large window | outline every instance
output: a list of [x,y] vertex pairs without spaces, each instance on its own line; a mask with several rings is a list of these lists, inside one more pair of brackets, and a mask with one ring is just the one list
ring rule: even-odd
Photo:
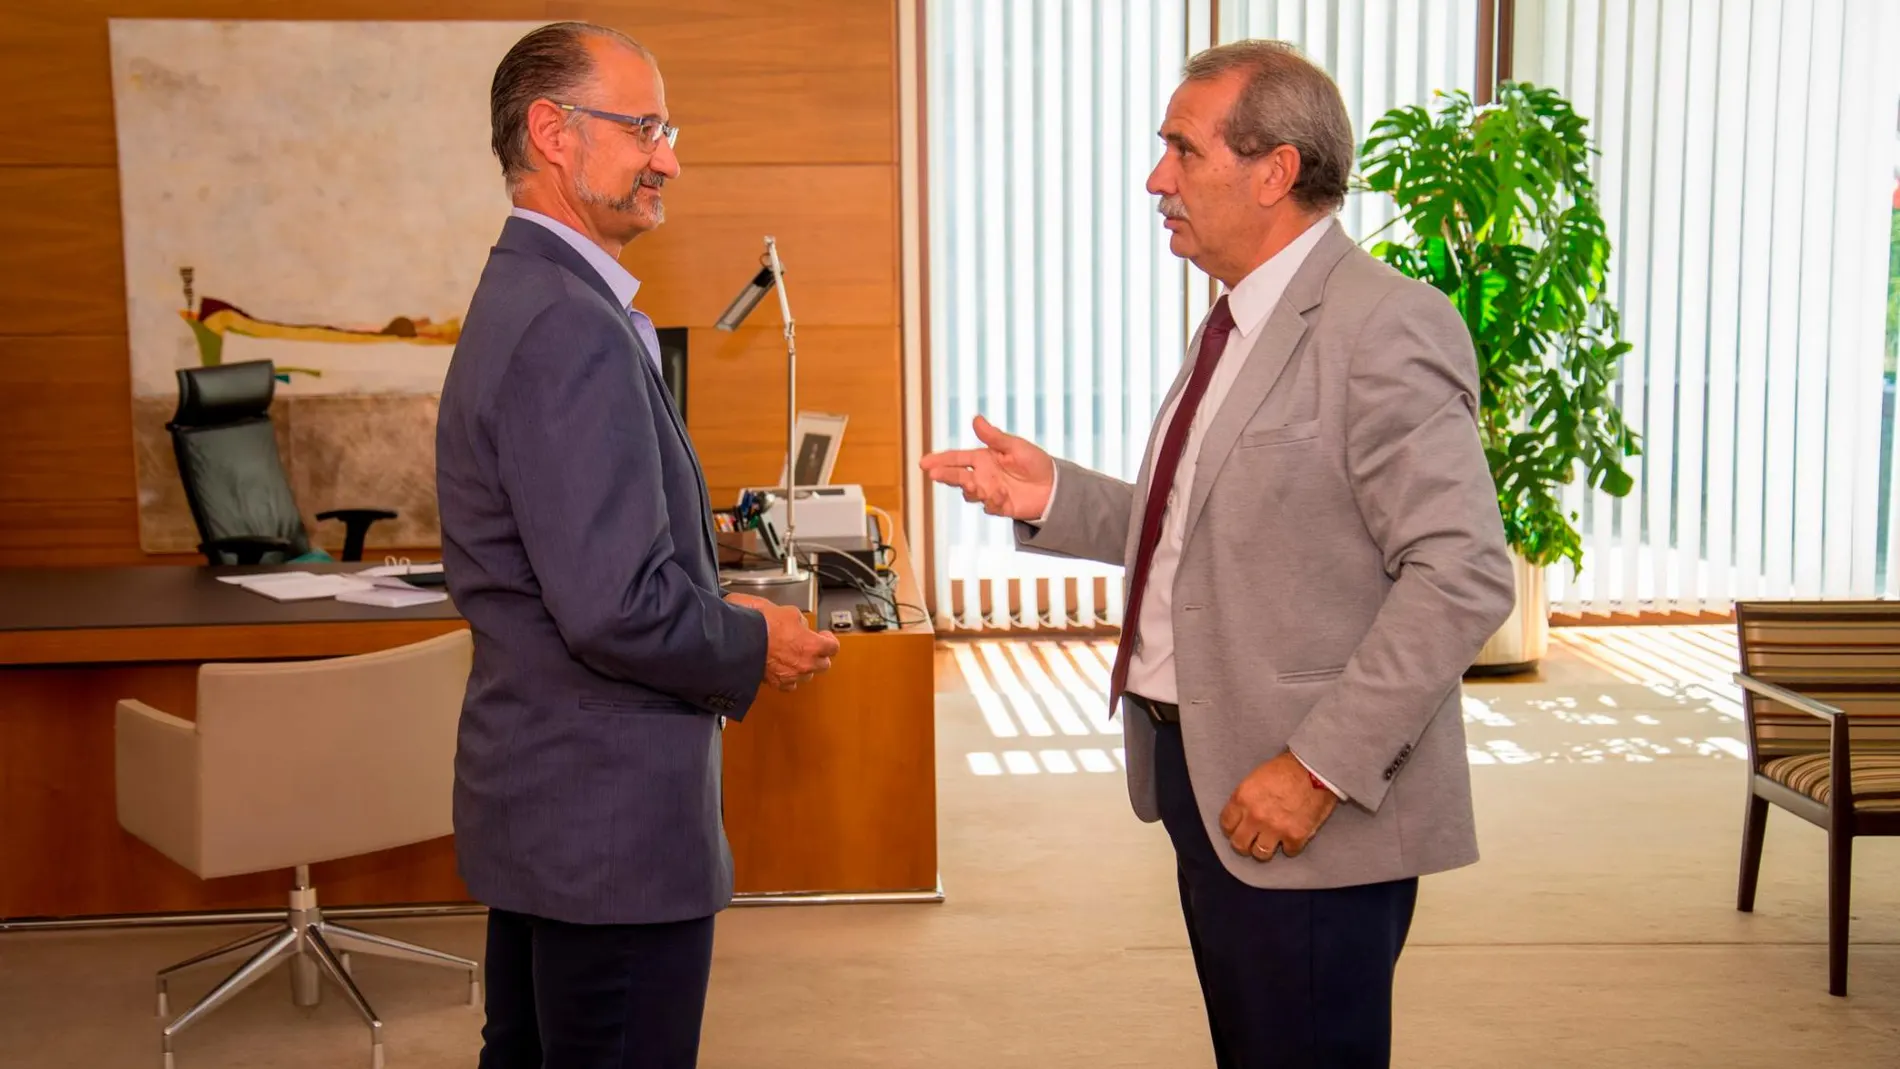
[[[1900,595],[1900,523],[1895,523],[1894,369],[1900,285],[1900,4],[1882,0],[1516,0],[1511,77],[1557,87],[1589,121],[1601,153],[1596,179],[1615,248],[1612,283],[1632,350],[1621,369],[1618,399],[1645,443],[1632,494],[1620,500],[1574,488],[1567,498],[1585,535],[1585,570],[1552,569],[1555,607],[1569,613],[1725,610],[1734,598]],[[1211,40],[1269,37],[1293,41],[1337,78],[1360,138],[1385,110],[1475,83],[1479,0],[931,0],[927,5],[932,449],[974,444],[968,422],[978,412],[1074,461],[1128,478],[1136,469],[1150,423],[1210,296],[1208,280],[1169,255],[1143,183],[1160,150],[1154,134],[1187,54]],[[962,628],[1120,621],[1118,570],[1015,553],[1007,525],[936,489],[933,538],[938,622]],[[1340,218],[1348,234],[1367,240],[1393,217],[1382,197],[1353,194]]]
[[[1136,473],[1154,416],[1210,297],[1207,278],[1171,255],[1144,183],[1161,150],[1156,131],[1189,52],[1209,44],[1215,7],[1204,0],[1129,0],[1107,3],[1049,0],[933,0],[927,5],[932,449],[974,445],[969,420],[978,413],[1068,459],[1126,478]],[[1359,135],[1386,107],[1427,100],[1435,88],[1471,87],[1477,0],[1242,2],[1219,3],[1221,40],[1260,35],[1292,40],[1339,77]],[[1007,526],[939,487],[934,502],[935,597],[940,624],[961,627],[1057,627],[1076,622],[1120,622],[1120,596],[1119,569],[1018,554]],[[1391,218],[1387,205],[1355,194],[1342,217],[1349,233],[1362,238]]]
[[[1354,127],[1356,143],[1363,143],[1372,123],[1393,107],[1416,104],[1429,105],[1436,92],[1475,88],[1478,0],[1223,0],[1220,6],[1220,41],[1264,38],[1290,41],[1335,77]],[[1390,198],[1381,194],[1353,193],[1339,216],[1346,233],[1362,241],[1383,228],[1395,215]]]
[[[1186,0],[1104,3],[1051,0],[933,0],[927,7],[932,449],[975,445],[969,423],[976,413],[1081,464],[1126,477],[1137,468],[1151,419],[1174,373],[1189,328],[1186,271],[1170,253],[1144,185],[1160,145],[1155,135],[1187,51]],[[934,508],[935,599],[940,622],[965,627],[1059,625],[1070,620],[1119,622],[1119,584],[1092,579],[1120,571],[1015,553],[1009,526],[937,487]]]
[[1590,121],[1602,153],[1596,175],[1615,250],[1611,276],[1631,350],[1620,375],[1620,404],[1646,444],[1631,495],[1621,500],[1577,491],[1569,501],[1581,515],[1586,547],[1584,572],[1552,569],[1553,598],[1569,611],[1724,610],[1737,598],[1860,597],[1897,593],[1891,525],[1892,370],[1885,330],[1894,201],[1896,105],[1900,105],[1900,6],[1881,0],[1520,0],[1515,74],[1560,89]]

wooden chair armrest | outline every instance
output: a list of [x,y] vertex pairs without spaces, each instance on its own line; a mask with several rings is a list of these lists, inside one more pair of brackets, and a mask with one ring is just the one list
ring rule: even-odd
[[1845,719],[1848,715],[1845,711],[1781,686],[1760,680],[1746,673],[1736,672],[1733,676],[1734,680],[1745,689],[1803,713],[1831,722],[1837,719]]
[[[1786,688],[1757,679],[1746,673],[1737,672],[1733,677],[1744,689],[1798,711],[1826,721],[1829,725],[1829,773],[1832,786],[1829,808],[1835,821],[1844,821],[1850,818],[1854,807],[1854,795],[1851,774],[1851,744],[1849,735],[1850,717],[1845,711]],[[1752,709],[1746,709],[1751,738],[1751,760],[1755,752],[1753,740],[1754,722]]]

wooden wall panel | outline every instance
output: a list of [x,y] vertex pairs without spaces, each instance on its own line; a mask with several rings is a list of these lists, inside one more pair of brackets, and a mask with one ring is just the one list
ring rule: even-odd
[[688,3],[650,0],[273,0],[8,0],[0,38],[0,101],[0,163],[111,166],[116,162],[107,27],[108,18],[415,20],[532,20],[576,18],[614,26],[648,46],[659,59],[673,117],[683,130],[680,148],[689,158],[703,163],[896,162],[895,0],[694,0]]
[[104,336],[0,337],[0,397],[7,398],[6,446],[0,448],[0,529],[11,526],[21,505],[70,499],[77,492],[98,499],[132,501],[132,459],[129,416],[129,371],[123,334]]
[[0,97],[8,106],[0,110],[0,167],[24,164],[111,166],[117,158],[112,116],[110,68],[104,17],[86,9],[87,4],[28,0],[8,3],[4,22],[0,22]]
[[[713,329],[690,330],[689,429],[701,452],[715,506],[731,505],[742,488],[770,484],[782,471],[785,453],[785,351],[782,331],[751,325],[766,308],[762,306],[745,328],[731,334]],[[798,407],[805,410],[846,413],[849,417],[833,482],[864,484],[868,501],[897,515],[902,462],[900,332],[896,327],[798,329]]]
[[[685,161],[680,178],[664,187],[668,222],[628,245],[621,260],[643,283],[635,303],[661,324],[710,328],[760,265],[765,235],[775,236],[796,323],[801,326],[895,326],[898,320],[896,168],[885,165],[780,167],[746,166],[695,168]],[[774,295],[755,308],[746,325],[778,325],[781,315]]]
[[[708,328],[742,284],[767,232],[780,238],[802,342],[801,406],[850,412],[852,419],[836,478],[864,483],[873,502],[896,513],[902,486],[894,0],[693,0],[415,0],[12,0],[0,27],[0,190],[0,426],[8,427],[8,448],[0,451],[0,564],[123,563],[181,559],[145,555],[139,548],[131,427],[124,283],[107,18],[588,19],[624,29],[656,51],[681,136],[682,178],[668,188],[669,223],[629,248],[626,261],[645,282],[639,303],[660,325]],[[691,425],[717,495],[726,500],[759,469],[774,478],[782,462],[782,372],[776,358],[778,309],[767,302],[737,337],[695,328]],[[701,411],[703,402],[722,395],[734,403]]]
[[678,148],[686,164],[852,162],[896,163],[895,0],[800,0],[762,4],[759,0],[693,0],[671,4],[647,0],[557,0],[547,5],[550,18],[582,18],[613,26],[640,40],[656,54],[666,86],[669,111],[682,132]]
[[0,335],[123,335],[127,328],[125,281],[117,172],[96,167],[49,166],[45,167],[0,167]]

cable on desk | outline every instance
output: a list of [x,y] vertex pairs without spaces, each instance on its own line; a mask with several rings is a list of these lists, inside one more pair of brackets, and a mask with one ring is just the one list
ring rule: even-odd
[[[927,610],[913,604],[898,601],[894,593],[896,578],[894,571],[880,571],[847,554],[821,555],[811,550],[800,550],[800,559],[814,574],[850,588],[861,596],[889,607],[894,626],[900,628],[931,623],[931,617]],[[768,564],[782,564],[781,559],[740,547],[726,547],[733,549],[744,559],[753,558]],[[846,562],[869,580],[835,565],[839,561]],[[917,619],[907,621],[902,617],[905,610],[917,613]]]

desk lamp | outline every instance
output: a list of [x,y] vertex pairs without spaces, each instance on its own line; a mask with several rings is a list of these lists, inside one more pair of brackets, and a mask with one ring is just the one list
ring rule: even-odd
[[776,288],[787,350],[787,454],[785,496],[786,529],[782,542],[782,568],[722,569],[721,582],[730,586],[750,588],[746,592],[809,612],[816,611],[816,583],[811,573],[802,567],[798,559],[795,539],[794,496],[797,464],[795,450],[796,424],[796,364],[795,327],[774,236],[766,235],[761,266],[715,323],[718,330],[732,332],[748,317],[769,290]]

